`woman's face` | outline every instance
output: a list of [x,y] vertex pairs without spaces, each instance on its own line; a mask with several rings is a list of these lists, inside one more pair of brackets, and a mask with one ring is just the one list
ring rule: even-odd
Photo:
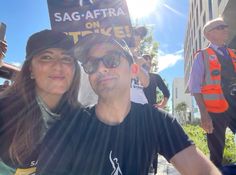
[[70,87],[73,80],[74,75],[75,71],[75,62],[74,58],[65,52],[65,50],[56,48],[50,48],[45,50],[34,56],[33,56],[30,69],[31,71],[31,79],[35,79],[36,87],[36,92],[41,96],[47,96],[51,95],[56,96],[54,95],[61,97]]

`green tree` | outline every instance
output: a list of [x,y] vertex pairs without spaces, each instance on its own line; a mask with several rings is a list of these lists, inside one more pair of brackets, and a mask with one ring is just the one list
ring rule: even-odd
[[179,117],[181,117],[182,120],[181,120],[183,123],[184,124],[188,121],[186,113],[187,113],[187,104],[185,102],[181,102],[177,104],[175,108],[175,110]]
[[148,28],[148,33],[147,35],[143,40],[140,45],[140,50],[141,54],[149,54],[153,57],[152,64],[152,68],[151,72],[157,72],[158,68],[158,49],[159,45],[157,41],[154,40],[153,34],[153,30],[152,28]]

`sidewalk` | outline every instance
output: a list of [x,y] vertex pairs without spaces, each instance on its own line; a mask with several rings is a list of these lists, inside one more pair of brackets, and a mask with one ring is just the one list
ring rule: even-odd
[[158,155],[158,167],[157,171],[158,169],[157,175],[182,175],[171,165],[173,164],[168,163],[165,158],[160,155]]

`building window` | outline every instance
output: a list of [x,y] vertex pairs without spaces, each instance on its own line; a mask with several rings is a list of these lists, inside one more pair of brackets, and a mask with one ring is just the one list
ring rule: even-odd
[[202,35],[201,34],[201,29],[199,29],[199,49],[201,49],[201,41],[202,43],[201,39]]
[[194,11],[194,0],[192,3],[192,11]]
[[206,23],[206,15],[204,11],[203,20],[203,25],[207,24]]
[[213,18],[212,5],[212,0],[208,0],[209,12],[209,19],[211,20]]
[[178,93],[177,95],[178,90],[179,89],[175,88],[175,97],[177,100],[178,97]]
[[[195,41],[195,50],[197,51],[198,50],[198,46],[197,39]],[[194,53],[195,53],[195,52],[194,51]]]
[[202,0],[200,0],[200,12],[202,12]]
[[196,9],[196,26],[198,26],[198,16],[199,18],[198,11],[198,6]]

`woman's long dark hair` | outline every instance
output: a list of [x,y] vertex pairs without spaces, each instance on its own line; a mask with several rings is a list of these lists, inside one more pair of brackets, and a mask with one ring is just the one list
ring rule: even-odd
[[[4,95],[5,96],[10,96],[14,95],[18,97],[16,101],[12,101],[12,105],[13,109],[19,109],[18,105],[21,105],[23,107],[19,111],[15,111],[16,119],[16,129],[11,143],[9,149],[9,153],[11,160],[15,163],[22,164],[32,153],[38,144],[41,136],[41,131],[43,120],[41,116],[41,112],[39,107],[36,101],[36,87],[35,80],[30,78],[31,73],[30,68],[32,59],[26,60],[23,65],[21,70],[17,76],[11,88],[8,89]],[[75,61],[75,72],[73,80],[71,85],[68,91],[62,96],[61,101],[72,107],[79,107],[80,105],[78,101],[78,94],[80,83],[80,67],[77,61]]]

